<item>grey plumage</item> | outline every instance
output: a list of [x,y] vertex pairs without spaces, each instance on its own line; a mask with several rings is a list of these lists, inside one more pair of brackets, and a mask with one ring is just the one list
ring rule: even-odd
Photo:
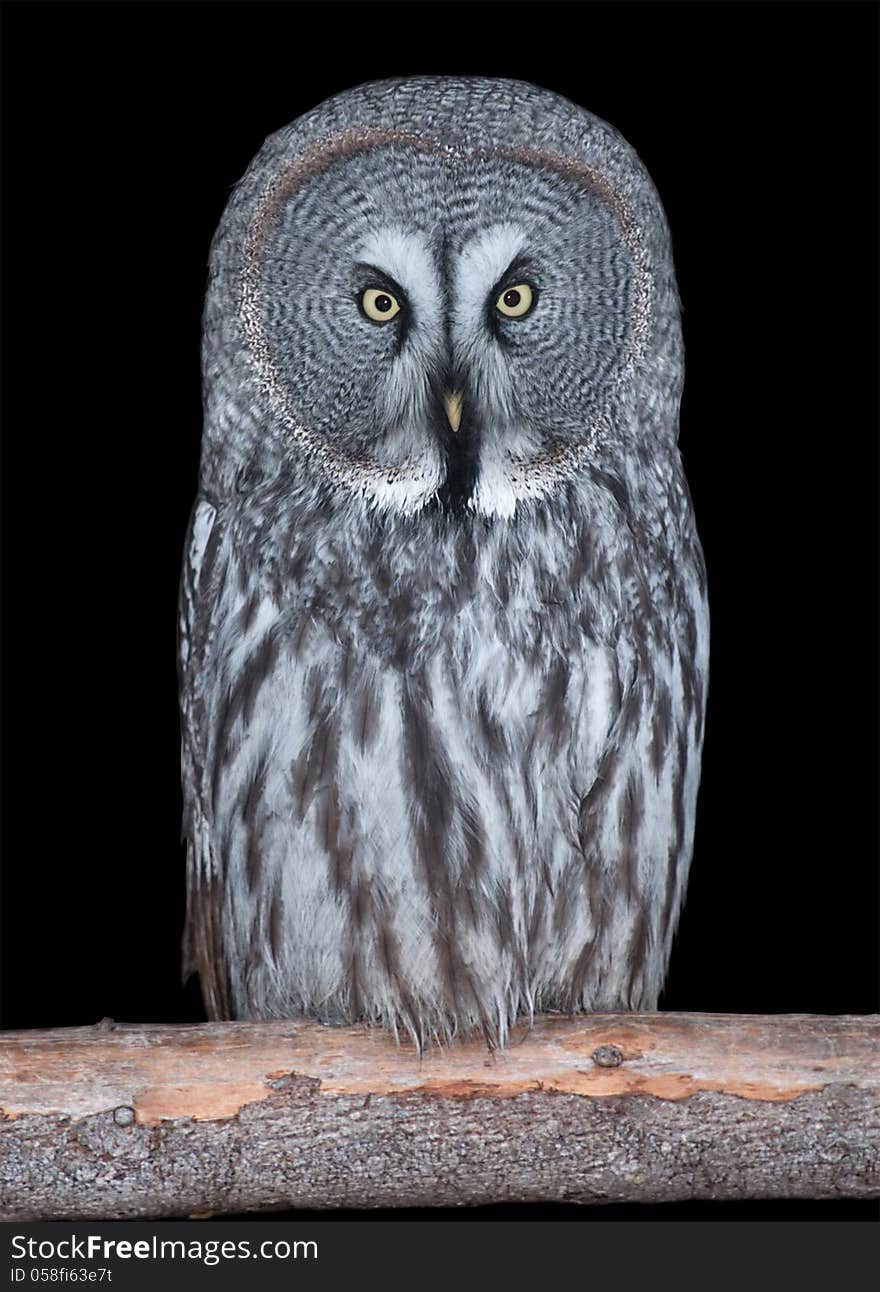
[[[374,1019],[423,1043],[474,1027],[501,1044],[514,1017],[540,1009],[654,1009],[662,985],[690,865],[707,680],[708,622],[703,561],[676,443],[683,368],[677,294],[666,222],[654,188],[634,152],[611,127],[563,99],[519,82],[432,78],[369,84],[336,97],[269,138],[232,196],[213,243],[204,325],[204,438],[199,493],[189,532],[180,599],[180,664],[189,903],[185,961],[199,972],[209,1016],[255,1018],[309,1013],[327,1021]],[[461,426],[453,432],[442,398],[462,392]],[[368,315],[366,291],[382,293],[390,318]]]

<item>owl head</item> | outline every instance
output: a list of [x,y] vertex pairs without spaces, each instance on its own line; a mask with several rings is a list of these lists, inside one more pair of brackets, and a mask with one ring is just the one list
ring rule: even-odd
[[656,194],[633,150],[608,125],[554,94],[521,83],[486,79],[419,78],[369,84],[339,95],[269,138],[233,195],[215,239],[205,322],[204,375],[209,418],[203,471],[219,490],[261,465],[288,470],[291,490],[322,487],[378,510],[413,515],[425,510],[502,520],[548,496],[584,463],[645,451],[645,414],[660,401],[677,402],[680,379],[677,305],[667,229]]

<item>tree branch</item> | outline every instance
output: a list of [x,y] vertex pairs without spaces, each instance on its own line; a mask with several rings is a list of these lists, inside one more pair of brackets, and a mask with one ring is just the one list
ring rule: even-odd
[[531,1030],[520,1028],[500,1055],[471,1040],[417,1057],[412,1049],[367,1026],[337,1029],[304,1020],[177,1027],[120,1025],[0,1035],[0,1215],[3,1220],[180,1216],[287,1208],[475,1204],[505,1201],[652,1202],[691,1199],[880,1197],[880,1019],[864,1017],[672,1015],[541,1016]]

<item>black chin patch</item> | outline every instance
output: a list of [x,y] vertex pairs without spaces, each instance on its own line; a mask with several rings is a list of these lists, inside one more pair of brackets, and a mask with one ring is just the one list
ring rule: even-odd
[[478,422],[468,410],[465,404],[459,430],[453,432],[441,403],[436,423],[436,428],[443,452],[446,472],[444,482],[435,495],[435,506],[446,514],[459,516],[465,513],[467,505],[475,490],[479,467],[480,436]]

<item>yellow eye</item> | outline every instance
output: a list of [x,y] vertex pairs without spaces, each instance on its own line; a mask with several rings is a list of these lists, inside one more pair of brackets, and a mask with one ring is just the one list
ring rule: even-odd
[[534,295],[532,288],[527,283],[522,283],[505,290],[498,298],[496,302],[496,308],[503,316],[511,318],[521,318],[528,314],[533,307]]
[[378,323],[384,323],[395,317],[400,312],[401,306],[395,296],[388,292],[374,288],[369,288],[364,291],[361,300],[362,308],[367,317],[371,320]]

